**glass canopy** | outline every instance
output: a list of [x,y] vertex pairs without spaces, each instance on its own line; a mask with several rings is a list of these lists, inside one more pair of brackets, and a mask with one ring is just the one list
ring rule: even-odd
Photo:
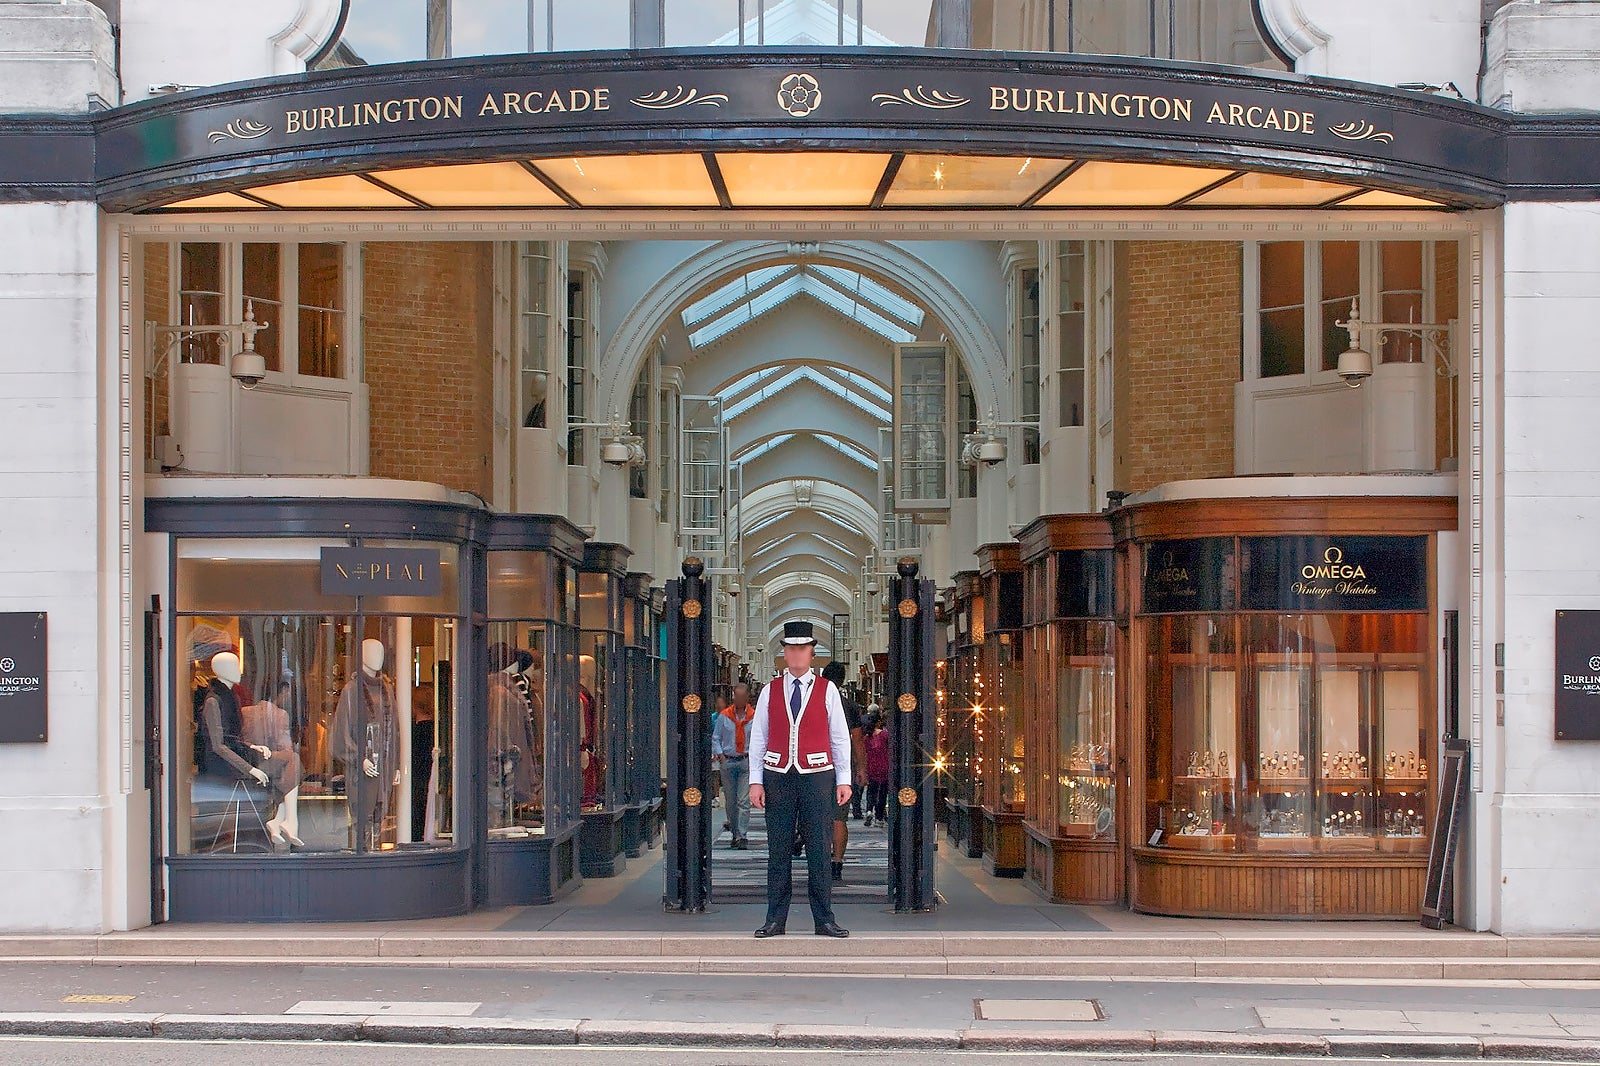
[[[1144,162],[938,155],[827,152],[646,154],[466,163],[307,178],[176,200],[155,210],[409,210],[623,208],[958,210],[980,208],[1106,209],[1229,208],[1445,208],[1444,202],[1404,192],[1255,171]],[[809,294],[845,293],[839,278],[815,269],[802,275],[815,284]],[[893,321],[897,311],[862,291],[856,303]]]

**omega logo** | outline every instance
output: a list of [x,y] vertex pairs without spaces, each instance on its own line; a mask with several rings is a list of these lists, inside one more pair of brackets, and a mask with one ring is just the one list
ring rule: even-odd
[[1323,562],[1319,564],[1308,564],[1301,569],[1301,576],[1307,580],[1324,579],[1343,580],[1366,579],[1367,575],[1359,564],[1353,566],[1344,563],[1342,549],[1330,546],[1323,554]]

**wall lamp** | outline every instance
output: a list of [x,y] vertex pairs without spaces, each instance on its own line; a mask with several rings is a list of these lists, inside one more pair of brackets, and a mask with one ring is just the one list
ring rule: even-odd
[[1365,322],[1360,318],[1359,299],[1353,299],[1349,320],[1335,321],[1335,325],[1346,330],[1349,337],[1349,348],[1338,357],[1336,372],[1349,387],[1356,388],[1372,375],[1374,362],[1372,354],[1360,346],[1363,334],[1369,332],[1375,335],[1374,348],[1382,349],[1385,334],[1392,332],[1408,332],[1417,334],[1435,357],[1437,372],[1443,376],[1453,376],[1454,370],[1450,355],[1449,341],[1454,328],[1452,323],[1407,323]]
[[1039,421],[1019,421],[1001,422],[996,419],[996,412],[991,408],[989,419],[978,424],[975,431],[964,436],[960,462],[969,467],[987,465],[991,466],[1005,462],[1008,454],[1006,438],[998,430],[1013,428],[1040,430]]
[[593,429],[599,431],[601,461],[609,465],[621,467],[632,467],[643,466],[647,460],[644,437],[630,433],[630,427],[613,413],[612,421],[604,423],[568,422],[568,429]]
[[158,378],[167,365],[172,352],[181,341],[190,337],[204,335],[230,336],[237,333],[242,335],[241,348],[229,358],[230,375],[246,389],[252,389],[264,379],[267,371],[265,359],[255,348],[255,337],[258,332],[271,328],[269,324],[256,322],[253,309],[253,301],[246,300],[243,323],[215,325],[163,325],[147,321],[147,350],[155,350],[157,334],[166,334],[171,338],[157,355],[147,374],[151,380]]

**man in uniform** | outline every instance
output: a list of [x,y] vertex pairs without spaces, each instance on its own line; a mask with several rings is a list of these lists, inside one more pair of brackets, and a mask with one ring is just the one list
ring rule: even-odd
[[846,937],[849,932],[838,925],[832,911],[830,859],[834,816],[839,805],[848,804],[851,794],[851,744],[840,692],[832,682],[818,676],[812,668],[815,644],[811,622],[785,622],[783,641],[786,670],[761,689],[751,726],[750,802],[766,812],[768,833],[767,920],[754,936],[765,938],[784,934],[792,892],[792,864],[797,825],[804,842],[808,866],[808,896],[817,936]]

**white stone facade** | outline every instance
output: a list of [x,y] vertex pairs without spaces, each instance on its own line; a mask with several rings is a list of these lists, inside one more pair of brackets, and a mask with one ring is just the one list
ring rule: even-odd
[[[140,611],[166,585],[165,560],[140,559],[136,546],[142,478],[132,403],[136,281],[119,221],[88,202],[0,202],[0,591],[0,610],[50,612],[50,742],[0,747],[0,930],[87,933],[149,923],[149,803],[139,756]],[[1600,207],[1592,203],[1517,203],[1470,218],[1481,281],[1470,327],[1475,338],[1461,393],[1484,390],[1462,415],[1463,531],[1452,547],[1451,598],[1480,642],[1467,650],[1463,692],[1480,770],[1472,800],[1465,922],[1502,931],[1600,933],[1599,857],[1587,842],[1600,816],[1600,746],[1554,740],[1552,671],[1555,610],[1600,608],[1600,558],[1591,529],[1600,518],[1600,378],[1591,347],[1600,330]],[[0,0],[0,116],[75,115],[148,97],[154,85],[206,85],[299,72],[332,32],[339,5],[331,0],[283,0],[241,5],[192,0],[123,0],[120,65],[105,14],[85,0]],[[1518,1],[1500,10],[1489,33],[1480,92],[1479,0],[1262,0],[1263,17],[1303,73],[1381,84],[1455,85],[1465,97],[1523,112],[1593,111],[1600,100],[1600,3]],[[883,243],[877,263],[927,269],[929,299],[942,301],[970,346],[998,359],[1007,329],[1005,295],[993,278],[993,243],[964,237],[905,248]],[[635,352],[612,338],[649,334],[659,323],[622,317],[662,285],[692,291],[695,274],[683,264],[713,245],[640,243],[610,265],[607,282],[634,297],[607,302],[596,357],[604,403],[625,406]],[[962,501],[928,547],[927,568],[944,578],[979,544],[1004,538],[1039,506],[1013,497],[1057,493],[1003,467],[981,476],[978,502]],[[669,556],[663,516],[621,503],[614,470],[522,485],[524,504],[558,507],[633,544],[642,558]],[[1012,416],[1000,361],[981,384],[1001,419]],[[549,440],[527,443],[545,464],[562,461]],[[1496,649],[1503,646],[1503,694],[1497,694]]]

